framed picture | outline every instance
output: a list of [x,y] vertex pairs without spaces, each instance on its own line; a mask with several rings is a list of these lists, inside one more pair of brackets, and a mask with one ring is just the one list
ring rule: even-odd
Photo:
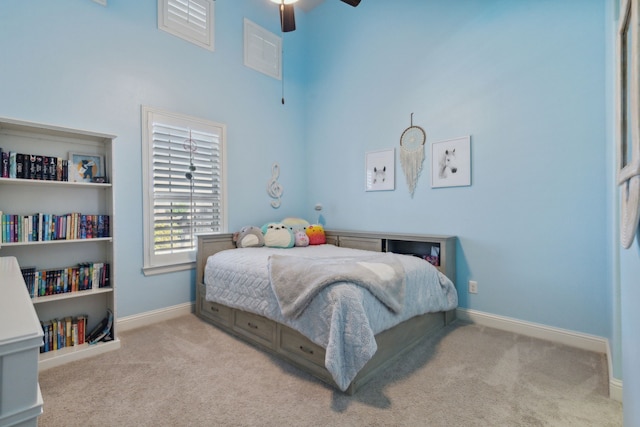
[[432,188],[442,187],[463,186],[467,186],[471,185],[471,167],[470,144],[470,135],[458,138],[432,143],[432,157],[431,184]]
[[99,177],[104,177],[104,160],[103,156],[95,154],[85,154],[70,152],[69,155],[69,174],[68,172],[70,182],[93,182],[94,178]]
[[367,152],[365,158],[366,180],[366,191],[374,191],[395,190],[395,149],[381,151]]

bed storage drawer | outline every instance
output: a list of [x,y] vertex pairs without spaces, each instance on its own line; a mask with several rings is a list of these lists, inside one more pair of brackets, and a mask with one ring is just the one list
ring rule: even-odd
[[318,366],[324,368],[325,364],[325,349],[317,345],[298,332],[288,327],[281,326],[279,329],[278,338],[278,351],[286,355],[291,358],[298,360],[302,359],[309,361]]
[[202,298],[201,303],[200,311],[202,315],[208,318],[217,323],[227,327],[231,327],[231,319],[232,311],[229,307],[205,300],[206,299]]
[[256,341],[269,348],[274,349],[276,327],[275,322],[261,316],[250,313],[234,310],[233,330],[240,334]]

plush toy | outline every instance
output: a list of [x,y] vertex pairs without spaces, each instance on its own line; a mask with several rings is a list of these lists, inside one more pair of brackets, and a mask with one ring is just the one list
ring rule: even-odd
[[304,247],[309,245],[309,238],[306,233],[306,230],[299,230],[295,232],[295,246],[298,247]]
[[296,231],[304,230],[303,231],[311,224],[309,222],[301,218],[289,217],[285,218],[280,222],[292,229],[292,230],[295,234]]
[[285,248],[290,248],[294,246],[295,242],[295,237],[293,231],[288,227],[282,223],[268,223],[262,226],[262,232],[264,236],[264,242],[266,247]]
[[237,248],[254,247],[261,247],[265,245],[264,236],[261,229],[255,226],[245,226],[238,232],[234,233],[233,238]]
[[306,233],[309,238],[309,245],[318,245],[326,243],[326,238],[323,226],[319,224],[313,224],[306,228]]

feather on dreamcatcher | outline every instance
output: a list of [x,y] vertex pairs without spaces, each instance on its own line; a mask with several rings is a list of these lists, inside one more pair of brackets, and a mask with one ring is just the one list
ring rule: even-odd
[[400,138],[400,160],[403,171],[405,175],[411,196],[413,196],[417,180],[422,169],[425,156],[425,152],[424,148],[426,140],[426,135],[424,131],[421,127],[413,125],[413,113],[411,113],[411,122],[410,126],[404,130]]

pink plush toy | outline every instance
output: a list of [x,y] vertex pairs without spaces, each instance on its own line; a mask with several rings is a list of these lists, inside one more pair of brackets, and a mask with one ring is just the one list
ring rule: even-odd
[[304,247],[309,245],[309,238],[304,230],[300,230],[295,232],[295,246],[298,247]]

